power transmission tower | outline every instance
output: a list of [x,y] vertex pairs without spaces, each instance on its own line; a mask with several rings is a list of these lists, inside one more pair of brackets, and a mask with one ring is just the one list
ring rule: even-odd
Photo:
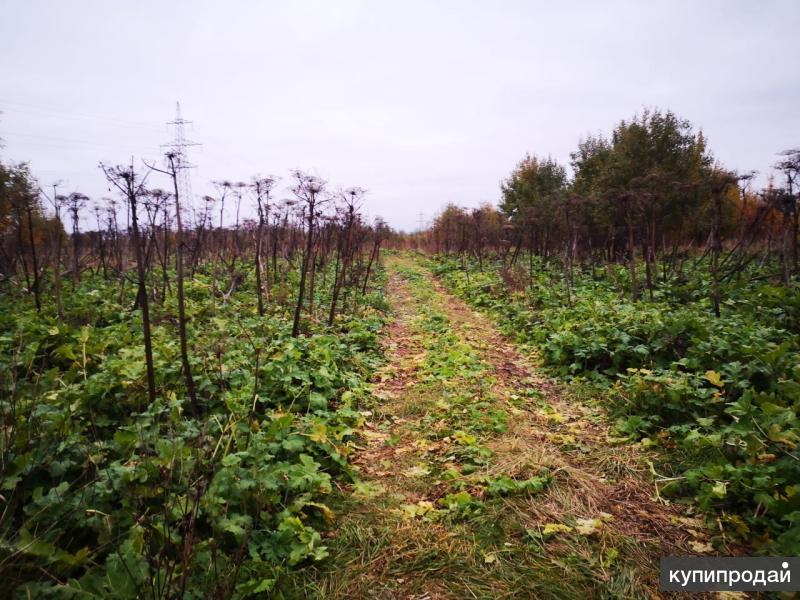
[[421,233],[422,232],[424,228],[424,215],[423,211],[420,211],[418,216],[419,218],[419,224],[418,229]]
[[185,134],[185,126],[193,122],[182,118],[180,103],[176,101],[176,116],[174,120],[167,123],[173,127],[173,140],[161,146],[167,148],[167,152],[174,154],[177,174],[177,185],[182,204],[182,208],[189,206],[193,206],[193,202],[191,184],[190,169],[196,167],[189,162],[187,149],[191,146],[198,146],[201,144],[186,139]]

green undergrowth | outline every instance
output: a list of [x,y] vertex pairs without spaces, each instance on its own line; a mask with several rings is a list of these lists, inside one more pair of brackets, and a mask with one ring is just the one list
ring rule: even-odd
[[[0,401],[3,428],[0,438],[0,578],[3,595],[19,598],[151,598],[266,597],[295,572],[328,555],[323,536],[331,524],[330,496],[337,483],[355,480],[349,461],[355,433],[364,419],[357,409],[368,393],[365,383],[382,359],[378,341],[386,307],[380,284],[364,298],[348,297],[348,311],[330,328],[310,319],[304,322],[305,337],[291,338],[290,310],[269,301],[267,315],[258,317],[251,274],[226,301],[219,293],[212,302],[214,265],[203,267],[187,285],[190,358],[201,414],[192,415],[180,366],[175,297],[152,303],[157,401],[147,404],[141,320],[130,288],[120,305],[118,284],[88,273],[74,292],[66,283],[63,324],[47,313],[37,314],[30,298],[5,289],[0,296]],[[317,287],[318,301],[324,300],[324,287]]]
[[627,269],[612,264],[604,269],[576,269],[574,287],[568,292],[559,266],[533,257],[529,268],[503,269],[499,262],[488,264],[481,271],[475,263],[439,256],[428,263],[454,293],[494,317],[506,334],[534,348],[551,373],[592,390],[616,419],[616,443],[638,442],[662,452],[657,483],[663,496],[695,504],[722,524],[727,535],[771,554],[794,555],[800,552],[800,424],[797,417],[800,410],[800,293],[766,281],[752,269],[722,286],[722,315],[716,318],[708,301],[710,284],[700,270],[658,282],[653,299],[632,302],[617,289],[626,282]]

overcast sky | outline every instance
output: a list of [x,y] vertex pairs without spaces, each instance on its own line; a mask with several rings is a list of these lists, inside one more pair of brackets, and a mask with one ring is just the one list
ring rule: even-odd
[[314,171],[334,187],[360,186],[368,189],[367,211],[399,229],[416,229],[421,210],[427,222],[447,201],[466,206],[499,199],[499,182],[526,152],[550,155],[565,163],[582,135],[610,131],[615,123],[650,105],[669,108],[703,128],[716,158],[729,168],[761,171],[763,183],[779,151],[800,145],[800,1],[633,1],[629,2],[433,1],[142,1],[131,2],[10,0],[4,3],[0,25],[0,131],[3,160],[28,161],[43,185],[61,178],[64,192],[79,190],[95,198],[109,195],[97,162],[157,157],[171,133],[165,123],[174,117],[176,100],[193,124],[186,135],[203,145],[191,150],[193,192],[209,194],[211,179],[247,180],[254,174],[286,175],[293,167]]

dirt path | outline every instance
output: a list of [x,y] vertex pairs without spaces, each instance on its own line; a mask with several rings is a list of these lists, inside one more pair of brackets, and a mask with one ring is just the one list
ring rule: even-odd
[[703,523],[657,500],[643,451],[636,446],[612,446],[603,416],[567,396],[563,390],[540,374],[497,330],[491,322],[448,293],[421,265],[408,258],[391,259],[387,294],[396,315],[386,337],[387,367],[375,377],[375,406],[365,413],[364,442],[353,458],[362,480],[339,510],[338,525],[330,538],[331,560],[315,576],[315,593],[327,598],[397,598],[422,600],[444,598],[519,598],[656,597],[658,556],[704,550]]

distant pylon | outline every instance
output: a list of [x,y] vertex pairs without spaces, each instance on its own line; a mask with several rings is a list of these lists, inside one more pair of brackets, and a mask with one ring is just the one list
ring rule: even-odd
[[193,205],[190,171],[188,170],[196,166],[189,163],[187,150],[189,146],[199,146],[199,143],[187,140],[185,136],[185,125],[193,123],[182,118],[180,103],[176,101],[176,118],[166,124],[173,126],[173,131],[174,137],[172,141],[163,145],[168,151],[175,154],[175,162],[177,173],[178,192],[180,196],[182,207],[187,208]]

